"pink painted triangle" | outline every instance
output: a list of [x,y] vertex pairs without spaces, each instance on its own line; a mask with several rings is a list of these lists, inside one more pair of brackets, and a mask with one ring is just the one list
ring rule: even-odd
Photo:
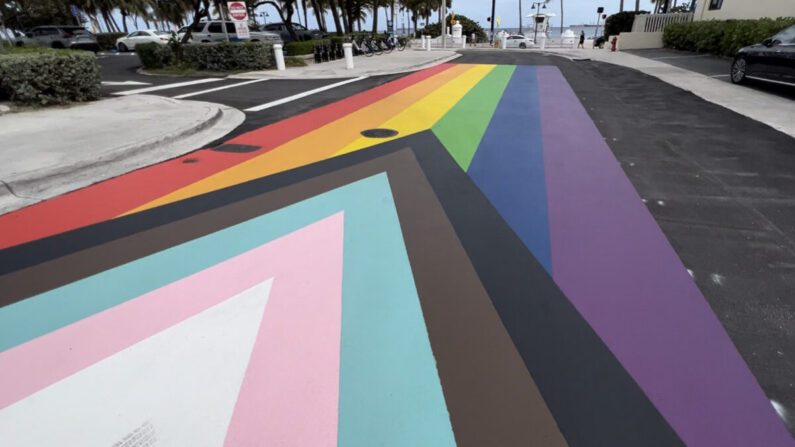
[[270,296],[257,337],[227,435],[226,445],[278,444],[287,442],[293,445],[335,445],[337,440],[343,232],[343,213],[341,212],[271,242],[156,290],[8,350],[0,353],[0,408],[4,408],[32,394],[246,290],[270,278],[274,278]]

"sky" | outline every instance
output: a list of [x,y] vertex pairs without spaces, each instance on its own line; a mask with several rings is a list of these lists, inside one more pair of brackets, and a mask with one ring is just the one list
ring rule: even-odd
[[[563,0],[565,25],[582,24],[595,24],[597,18],[596,7],[601,6],[605,7],[605,13],[609,15],[619,11],[620,0]],[[464,15],[480,24],[485,30],[490,25],[486,20],[491,14],[491,0],[452,0],[452,9],[455,13]],[[500,27],[509,28],[518,28],[519,0],[496,0],[494,15],[501,18]],[[556,14],[556,18],[552,22],[555,27],[560,25],[560,0],[549,0],[546,11]],[[267,6],[259,9],[259,12],[268,12],[267,22],[281,21],[273,7]],[[522,0],[523,16],[529,14],[532,2],[531,0]],[[651,10],[653,4],[648,0],[640,0],[640,6],[641,10]],[[382,8],[379,12],[379,30],[385,26],[384,12]],[[625,0],[625,10],[634,10],[635,0]],[[316,22],[310,10],[308,16],[310,28],[317,28]],[[370,30],[371,22],[368,16],[366,27]],[[329,13],[326,24],[333,24]],[[298,18],[294,16],[294,21],[298,23]],[[396,26],[401,27],[400,19]],[[436,18],[432,18],[431,22],[436,22]],[[528,25],[525,20],[524,25]]]

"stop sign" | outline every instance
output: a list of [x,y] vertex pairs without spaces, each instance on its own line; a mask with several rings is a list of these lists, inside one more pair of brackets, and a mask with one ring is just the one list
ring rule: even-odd
[[247,8],[243,2],[229,2],[228,5],[229,13],[232,20],[237,21],[247,21]]

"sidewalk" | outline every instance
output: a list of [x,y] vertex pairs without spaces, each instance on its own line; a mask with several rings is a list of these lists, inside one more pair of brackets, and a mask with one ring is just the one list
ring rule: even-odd
[[134,95],[101,100],[92,103],[9,114],[0,116],[0,215],[35,203],[109,178],[190,152],[223,136],[243,122],[245,115],[236,109],[218,104],[194,101],[183,101],[152,95]]
[[280,79],[316,79],[349,78],[364,76],[372,76],[394,74],[419,70],[445,62],[461,56],[453,50],[438,50],[426,51],[418,49],[407,49],[403,51],[394,51],[388,54],[376,55],[371,57],[359,56],[354,57],[354,69],[347,71],[344,59],[316,64],[312,63],[305,67],[288,68],[284,71],[270,70],[248,72],[230,76],[230,78],[253,79],[263,78]]
[[742,86],[732,84],[698,73],[671,65],[661,61],[657,61],[624,52],[612,52],[608,50],[584,49],[586,50],[547,48],[545,52],[576,60],[584,60],[588,59],[628,67],[658,78],[665,82],[693,93],[698,96],[742,115],[763,123],[795,138],[795,101]]

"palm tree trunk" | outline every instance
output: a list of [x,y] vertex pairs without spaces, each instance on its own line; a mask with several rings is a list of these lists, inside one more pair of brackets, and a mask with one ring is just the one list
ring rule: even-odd
[[327,32],[325,25],[322,19],[323,15],[319,8],[317,0],[310,0],[310,3],[313,10],[313,14],[316,20],[319,29],[323,31],[323,32]]
[[338,35],[343,35],[342,28],[340,22],[339,12],[337,8],[336,0],[329,0],[329,3],[335,25],[335,30]]
[[378,4],[374,2],[373,9],[373,22],[372,33],[375,34],[377,33],[378,21]]

